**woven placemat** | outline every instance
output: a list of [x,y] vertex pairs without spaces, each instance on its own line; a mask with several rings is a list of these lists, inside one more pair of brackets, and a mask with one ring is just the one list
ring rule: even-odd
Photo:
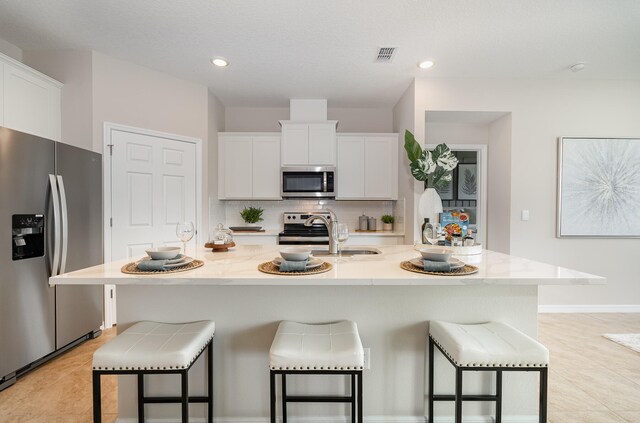
[[137,269],[137,262],[132,262],[127,264],[121,268],[121,272],[126,274],[149,275],[166,274],[182,272],[198,268],[204,265],[203,261],[195,259],[191,262],[183,266],[167,270],[145,271]]
[[258,270],[265,273],[280,275],[289,276],[296,276],[305,275],[318,274],[330,271],[333,267],[331,263],[325,262],[319,267],[302,272],[280,272],[279,267],[272,262],[265,262],[258,265]]
[[400,263],[400,267],[405,270],[417,273],[442,276],[456,276],[469,275],[478,272],[478,267],[471,265],[467,264],[463,267],[459,269],[453,270],[449,272],[435,272],[425,271],[424,269],[413,264],[408,261],[404,261]]

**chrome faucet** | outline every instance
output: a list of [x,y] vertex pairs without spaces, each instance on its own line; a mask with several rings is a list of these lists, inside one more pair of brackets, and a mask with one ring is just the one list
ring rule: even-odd
[[315,214],[311,215],[305,220],[304,225],[307,226],[311,226],[315,220],[320,220],[327,228],[329,236],[329,255],[337,255],[339,243],[338,242],[338,220],[336,215],[333,211],[329,209],[324,209],[329,212],[330,218],[328,219],[324,216]]

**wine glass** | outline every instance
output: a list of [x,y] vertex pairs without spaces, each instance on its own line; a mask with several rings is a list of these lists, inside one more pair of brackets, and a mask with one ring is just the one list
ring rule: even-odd
[[189,221],[190,222],[181,222],[176,225],[176,236],[183,242],[184,248],[184,253],[186,256],[186,248],[187,242],[193,238],[195,231],[194,227],[194,223]]
[[342,244],[348,240],[349,236],[349,229],[347,224],[345,223],[338,223],[337,226],[337,235],[338,235],[337,239],[339,247],[339,255],[341,258],[342,248]]

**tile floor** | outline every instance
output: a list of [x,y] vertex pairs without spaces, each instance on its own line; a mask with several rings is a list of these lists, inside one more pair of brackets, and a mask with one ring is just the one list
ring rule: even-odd
[[[551,350],[551,365],[549,389],[549,423],[640,423],[640,354],[603,338],[601,333],[640,333],[640,314],[607,314],[541,314],[539,318],[539,339]],[[20,378],[14,386],[0,393],[0,422],[31,422],[42,423],[91,422],[91,359],[93,351],[115,335],[115,329],[110,329],[97,339],[89,341]],[[115,377],[103,377],[103,421],[110,423],[116,421],[117,409],[116,401],[117,391]]]

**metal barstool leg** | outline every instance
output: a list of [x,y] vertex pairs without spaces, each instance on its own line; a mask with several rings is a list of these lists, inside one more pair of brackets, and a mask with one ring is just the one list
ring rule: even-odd
[[185,370],[181,372],[181,394],[182,416],[182,423],[188,423],[189,418],[188,397],[188,372],[189,371]]
[[137,388],[138,394],[138,422],[143,423],[144,421],[144,404],[145,406],[144,399],[144,374],[140,373],[137,378],[138,380]]
[[434,342],[430,336],[429,339],[429,360],[428,365],[429,379],[428,381],[429,397],[428,423],[433,423],[434,413],[434,352],[435,354]]
[[351,376],[351,388],[350,392],[351,396],[351,422],[354,423],[356,422],[356,388],[357,390],[356,383],[356,373],[352,373]]
[[207,362],[208,375],[207,379],[208,405],[208,412],[207,410],[208,418],[208,423],[213,423],[213,355],[212,342],[210,342],[207,347],[208,350],[207,355]]
[[546,423],[547,419],[547,399],[548,377],[548,368],[544,368],[540,370],[540,393],[539,416],[539,423]]
[[94,423],[101,423],[101,375],[98,371],[93,371],[93,419]]
[[276,395],[275,388],[276,390],[275,383],[275,374],[272,369],[270,372],[270,423],[276,423]]
[[282,373],[282,423],[287,423],[287,403],[286,384],[286,373]]
[[495,407],[496,405],[496,414],[495,423],[501,423],[502,407],[502,371],[498,370],[496,373],[496,398],[497,396]]
[[359,370],[358,375],[357,392],[357,402],[358,414],[357,419],[358,423],[362,423],[363,421],[363,372]]
[[455,423],[462,423],[462,378],[463,380],[462,373],[462,368],[456,367],[455,399]]

